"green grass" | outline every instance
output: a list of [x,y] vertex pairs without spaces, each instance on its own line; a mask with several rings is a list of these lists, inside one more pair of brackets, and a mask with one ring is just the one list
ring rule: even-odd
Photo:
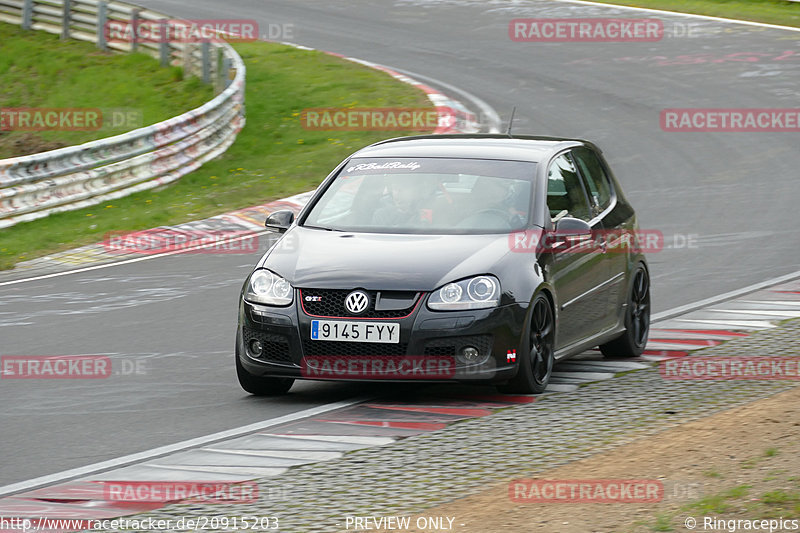
[[780,479],[781,476],[786,473],[786,470],[780,469],[778,470],[774,470],[770,471],[767,475],[762,478],[763,481],[770,481]]
[[762,494],[761,498],[750,504],[749,510],[753,515],[763,519],[772,518],[796,519],[800,518],[800,491],[796,491],[780,489],[776,489]]
[[230,210],[254,205],[312,189],[343,159],[355,150],[378,140],[403,134],[400,132],[332,132],[303,130],[298,116],[303,109],[315,107],[428,107],[430,103],[422,92],[383,73],[315,51],[304,51],[286,46],[268,43],[247,43],[235,46],[247,64],[246,104],[247,125],[231,148],[223,155],[169,187],[137,194],[105,204],[52,216],[0,230],[0,269],[12,267],[15,262],[102,240],[105,233],[112,231],[130,231],[203,218]]
[[740,463],[741,468],[746,469],[753,469],[757,464],[760,460],[762,458],[756,457],[752,457],[745,460]]
[[745,460],[740,463],[741,468],[746,469],[751,469],[758,465],[762,461],[776,456],[779,454],[779,450],[775,448],[767,448],[761,456],[754,456],[749,458]]
[[774,505],[778,505],[785,504],[797,499],[797,495],[792,495],[780,489],[768,492],[763,494],[761,500],[766,504]]
[[654,523],[650,525],[650,530],[658,532],[666,532],[675,531],[671,524],[672,523],[673,515],[664,513],[659,515],[658,514]]
[[[0,105],[4,108],[34,107],[43,108],[94,108],[103,111],[120,108],[135,111],[143,121],[142,125],[156,123],[201,105],[213,96],[213,89],[196,78],[183,79],[181,68],[160,68],[156,60],[144,54],[114,54],[101,52],[92,44],[79,41],[61,41],[58,36],[39,31],[25,31],[14,25],[0,22]],[[48,131],[44,132],[0,131],[0,159],[81,143],[122,133],[131,129],[123,124],[115,128],[107,121],[101,129],[94,131]]]
[[705,497],[698,501],[684,507],[685,510],[690,510],[702,515],[710,515],[726,513],[732,509],[731,500],[740,500],[746,496],[751,486],[747,485],[739,485],[721,493]]
[[800,27],[800,3],[781,0],[635,0],[601,0],[605,3],[698,14],[726,18],[739,19],[788,26]]

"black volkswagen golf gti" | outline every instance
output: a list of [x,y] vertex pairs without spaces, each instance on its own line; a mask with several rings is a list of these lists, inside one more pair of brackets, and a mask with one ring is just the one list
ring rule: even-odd
[[325,180],[296,218],[292,211],[274,211],[266,220],[266,227],[282,234],[260,260],[241,290],[235,357],[239,382],[246,391],[259,395],[285,394],[297,379],[378,380],[398,381],[417,380],[493,383],[504,393],[541,393],[549,382],[555,361],[597,346],[607,358],[641,355],[647,341],[650,312],[649,272],[641,248],[635,214],[597,147],[586,141],[544,137],[487,135],[435,135],[393,139],[367,146],[341,163]]

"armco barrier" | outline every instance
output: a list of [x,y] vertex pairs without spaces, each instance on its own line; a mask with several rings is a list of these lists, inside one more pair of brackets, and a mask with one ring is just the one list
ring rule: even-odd
[[[225,88],[212,100],[198,108],[163,122],[113,137],[42,153],[0,160],[0,228],[43,217],[53,213],[85,207],[172,182],[224,152],[233,142],[245,123],[244,109],[245,69],[243,61],[230,45],[223,43],[170,43],[167,49],[170,62],[190,66],[207,75],[216,77]],[[163,54],[165,43],[150,45],[143,43],[105,43],[103,36],[106,21],[136,18],[159,20],[166,16],[128,4],[91,0],[0,0],[0,20],[69,37],[98,42],[99,47],[113,47],[123,51],[135,49],[155,55]],[[216,56],[222,61],[207,61]]]

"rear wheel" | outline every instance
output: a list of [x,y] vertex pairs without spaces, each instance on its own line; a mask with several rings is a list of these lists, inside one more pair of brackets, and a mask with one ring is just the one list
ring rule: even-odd
[[248,393],[258,396],[274,396],[286,394],[294,383],[294,379],[290,378],[279,378],[255,376],[247,371],[242,365],[239,352],[240,348],[240,338],[237,332],[237,337],[235,359],[237,376],[240,386]]
[[548,299],[543,295],[539,295],[534,301],[529,336],[529,346],[528,353],[521,359],[517,375],[507,383],[497,388],[504,393],[527,394],[538,394],[544,392],[550,380],[554,364],[554,348],[555,330],[554,315]]
[[635,272],[632,285],[628,295],[625,317],[625,331],[617,338],[599,347],[603,355],[608,358],[622,358],[638,356],[642,354],[646,346],[649,334],[650,318],[650,286],[649,277],[645,268],[641,264]]

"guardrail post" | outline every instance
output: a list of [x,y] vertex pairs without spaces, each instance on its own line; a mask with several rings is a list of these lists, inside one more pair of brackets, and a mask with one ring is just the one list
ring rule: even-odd
[[108,49],[106,35],[108,19],[108,6],[106,1],[100,1],[98,4],[97,33],[97,47],[106,52]]
[[216,63],[215,70],[215,92],[218,93],[222,91],[223,85],[222,73],[223,71],[223,62],[222,47],[216,48],[215,59]]
[[24,0],[22,8],[22,28],[26,30],[30,30],[32,25],[33,11],[33,0]]
[[63,0],[62,30],[61,37],[62,40],[66,40],[70,38],[71,11],[71,0]]
[[211,46],[209,40],[204,40],[201,45],[202,63],[202,79],[204,83],[208,84],[211,80],[211,75],[210,71],[211,67],[211,54],[210,56]]
[[232,64],[231,59],[224,55],[223,60],[223,66],[222,73],[224,85],[224,88],[226,88],[233,82],[230,78],[230,72]]
[[214,48],[214,70],[213,74],[215,79],[215,94],[221,93],[224,88],[223,79],[223,59],[224,55],[223,48],[220,46]]
[[163,18],[159,20],[160,32],[159,54],[160,58],[160,63],[162,67],[168,66],[170,57],[170,51],[169,40],[167,36],[168,26],[168,19]]
[[132,10],[132,16],[131,25],[132,23],[131,50],[132,52],[136,52],[138,49],[138,29],[140,14],[141,9],[136,8]]
[[188,41],[184,43],[184,47],[182,51],[183,55],[182,59],[183,61],[183,68],[185,76],[191,76],[194,74],[193,59],[193,43]]

